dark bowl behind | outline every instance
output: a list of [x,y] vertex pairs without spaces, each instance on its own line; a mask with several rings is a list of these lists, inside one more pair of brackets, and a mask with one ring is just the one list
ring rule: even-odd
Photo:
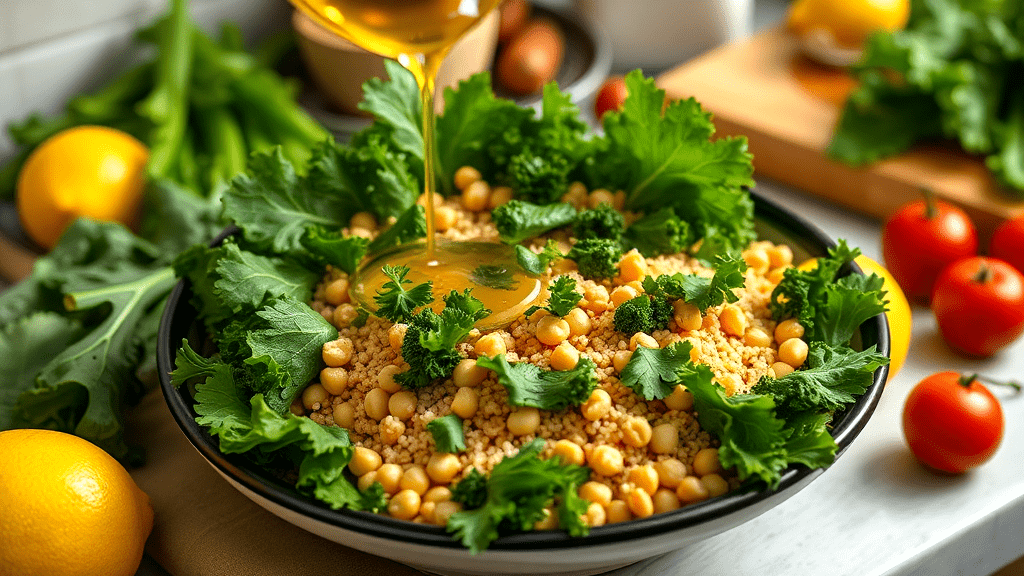
[[[159,329],[158,360],[161,387],[173,416],[190,441],[216,470],[252,493],[272,503],[323,524],[390,541],[441,549],[462,549],[442,528],[407,522],[359,511],[334,510],[294,489],[252,463],[243,455],[226,455],[219,452],[217,440],[196,424],[192,398],[187,387],[175,388],[170,381],[169,373],[174,367],[174,356],[183,338],[201,339],[195,310],[189,302],[190,288],[188,281],[180,281],[171,294]],[[657,534],[707,526],[707,537],[752,518],[786,499],[823,471],[794,465],[785,470],[776,490],[735,492],[669,512],[627,522],[593,528],[588,536],[572,538],[557,530],[502,536],[490,546],[492,551],[560,551],[586,554],[600,546],[612,543],[638,542]],[[753,193],[759,236],[780,241],[783,236],[797,255],[821,256],[835,243],[816,227],[770,201]],[[873,384],[855,404],[835,415],[833,433],[838,446],[837,459],[847,449],[866,424],[882,393],[889,368],[881,367],[874,374]],[[889,352],[888,326],[884,314],[863,323],[859,334],[862,347],[877,346],[878,351],[887,356]],[[215,244],[237,231],[228,230],[215,240]],[[387,549],[367,551],[387,556]]]

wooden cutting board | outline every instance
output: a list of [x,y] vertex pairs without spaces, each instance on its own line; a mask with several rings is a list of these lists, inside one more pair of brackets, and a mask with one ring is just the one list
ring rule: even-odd
[[905,203],[920,198],[920,189],[931,188],[938,196],[959,204],[972,218],[985,238],[1004,219],[1024,212],[1024,202],[1003,191],[988,172],[982,160],[959,151],[937,146],[919,146],[903,155],[862,168],[853,168],[826,158],[825,151],[845,96],[854,83],[844,72],[815,64],[800,55],[795,39],[779,28],[760,33],[747,41],[721,47],[662,75],[657,82],[672,97],[694,97],[713,114],[718,136],[747,135],[757,174],[795,187],[875,217],[886,218]]

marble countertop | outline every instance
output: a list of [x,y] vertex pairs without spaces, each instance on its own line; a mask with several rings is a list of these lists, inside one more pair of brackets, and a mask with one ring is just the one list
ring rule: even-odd
[[[924,307],[914,306],[911,349],[904,367],[889,383],[867,427],[834,465],[802,491],[754,520],[688,548],[612,572],[613,576],[641,576],[671,574],[732,575],[736,574],[865,576],[898,575],[989,575],[1024,554],[1024,412],[1024,394],[992,388],[1004,408],[1006,427],[1001,447],[989,462],[961,476],[940,475],[918,464],[904,442],[901,424],[902,407],[909,392],[919,380],[937,371],[977,372],[996,378],[1020,380],[1024,370],[1024,338],[990,359],[968,359],[954,352],[941,339],[932,313]],[[756,191],[812,221],[834,238],[844,238],[875,260],[882,261],[880,242],[882,222],[866,219],[773,182],[759,182]]]

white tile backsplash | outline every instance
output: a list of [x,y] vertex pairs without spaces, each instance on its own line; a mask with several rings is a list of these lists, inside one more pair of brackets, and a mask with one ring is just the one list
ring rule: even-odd
[[[133,39],[135,30],[146,25],[166,10],[170,2],[166,0],[0,0],[0,159],[0,164],[15,151],[6,131],[8,123],[20,120],[37,111],[48,115],[59,111],[70,97],[81,92],[96,89],[125,69],[141,56],[142,49]],[[189,7],[195,21],[206,30],[215,31],[223,20],[236,22],[250,42],[286,25],[291,8],[285,0],[191,0]]]

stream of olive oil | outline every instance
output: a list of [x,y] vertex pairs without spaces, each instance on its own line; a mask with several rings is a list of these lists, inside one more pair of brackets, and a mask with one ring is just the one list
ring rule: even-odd
[[386,57],[395,59],[413,74],[420,90],[423,123],[427,236],[425,243],[414,243],[382,254],[362,267],[352,285],[354,299],[370,309],[374,309],[373,295],[389,279],[380,271],[383,265],[403,265],[411,268],[408,277],[414,284],[432,280],[436,309],[440,307],[441,297],[451,291],[472,288],[472,293],[493,313],[476,324],[483,329],[507,325],[524,311],[540,294],[540,280],[524,272],[516,262],[514,250],[509,246],[493,243],[436,241],[435,236],[434,211],[435,169],[434,92],[438,69],[453,44],[498,5],[499,0],[291,0],[295,5],[324,27],[359,46]]

